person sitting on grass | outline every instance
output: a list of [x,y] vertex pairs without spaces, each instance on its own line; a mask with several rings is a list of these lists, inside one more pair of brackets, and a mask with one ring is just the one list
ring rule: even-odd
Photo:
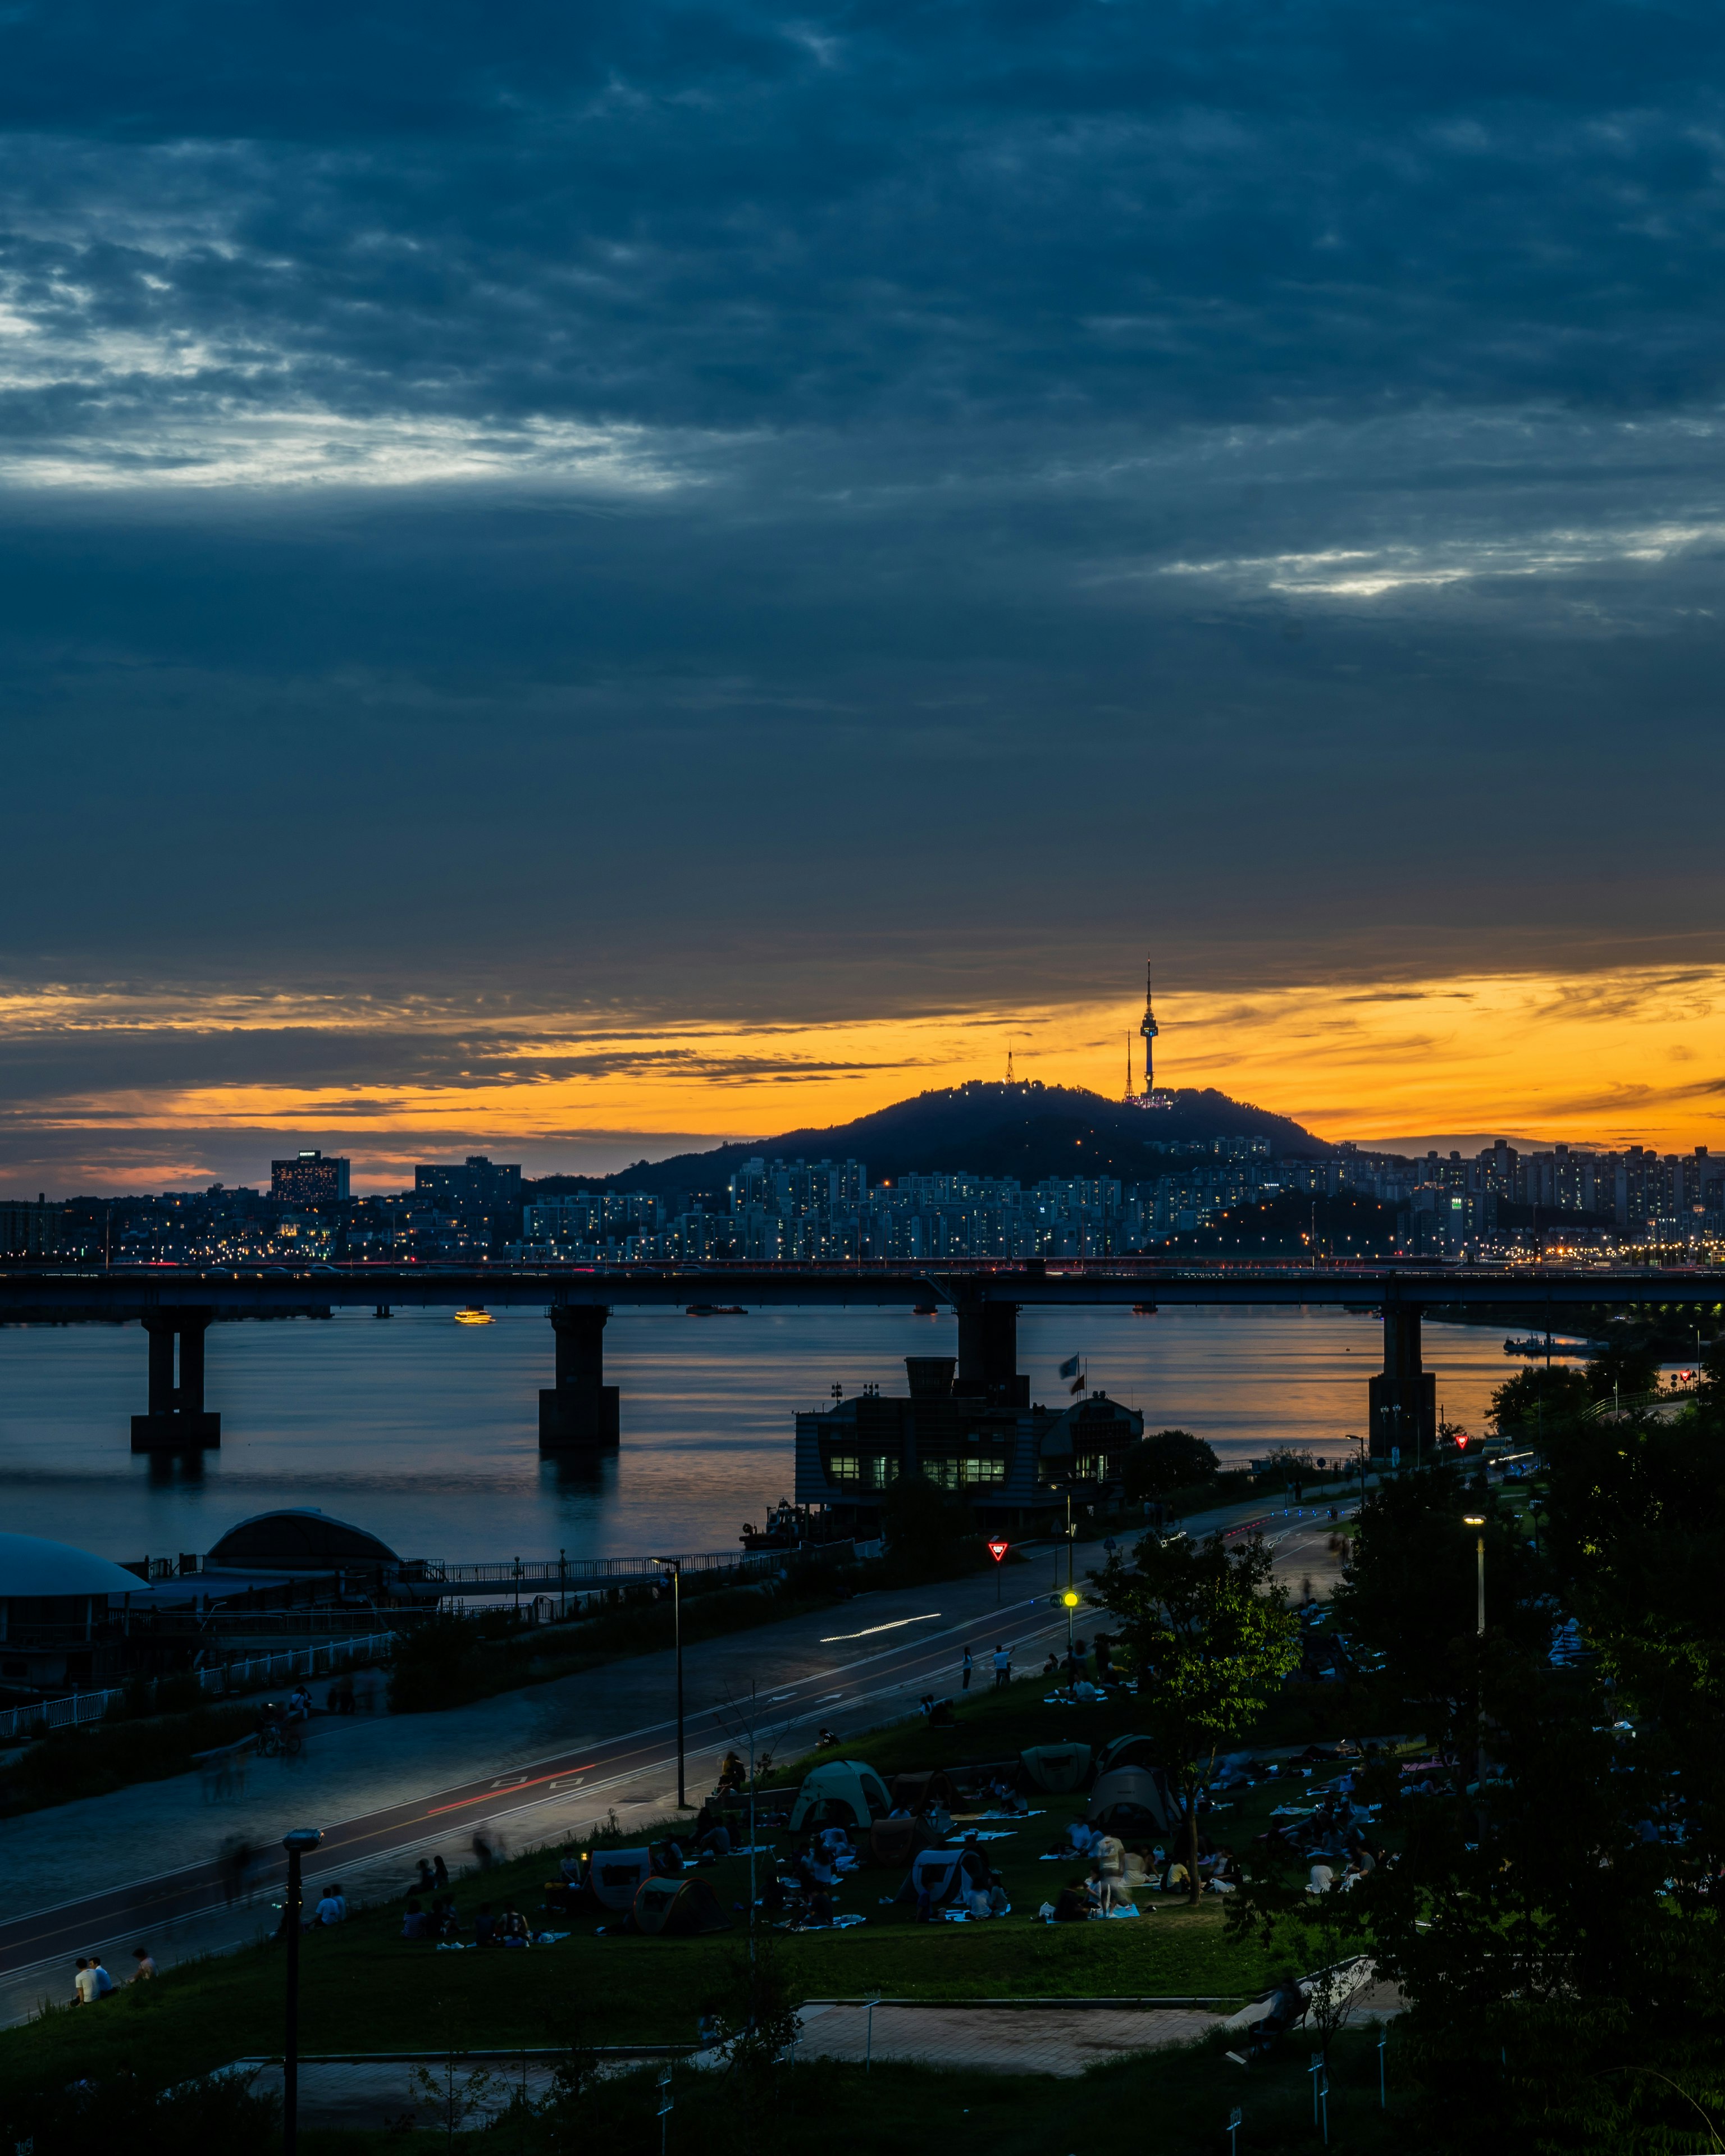
[[962,1895],[968,1914],[981,1918],[991,1913],[989,1902],[990,1867],[973,1835],[967,1835],[958,1865],[962,1876]]
[[1092,1903],[1086,1890],[1087,1882],[1082,1873],[1073,1876],[1062,1888],[1055,1905],[1052,1922],[1060,1922],[1088,1921],[1092,1912]]
[[693,1845],[701,1859],[709,1861],[731,1854],[732,1839],[728,1828],[724,1824],[721,1811],[710,1797],[703,1804],[697,1817],[693,1839]]
[[474,1933],[474,1943],[481,1948],[496,1944],[496,1925],[490,1904],[487,1902],[480,1905],[475,1919]]
[[990,1782],[988,1793],[994,1810],[1008,1815],[1016,1815],[1026,1810],[1025,1800],[1004,1776],[997,1774]]
[[348,1909],[339,1882],[331,1884],[326,1889],[316,1906],[314,1920],[315,1924],[326,1928],[337,1925],[346,1921]]
[[147,1947],[141,1945],[132,1950],[133,1958],[136,1965],[133,1974],[127,1981],[129,1984],[153,1979],[157,1974],[157,1966]]
[[525,1919],[511,1905],[506,1905],[498,1921],[495,1942],[506,1948],[525,1948],[531,1943],[531,1934]]
[[806,1901],[798,1928],[803,1929],[830,1928],[834,1921],[834,1907],[830,1895],[824,1889],[817,1889]]
[[834,1825],[822,1829],[816,1838],[817,1845],[824,1853],[828,1862],[838,1875],[855,1869],[858,1860],[848,1831],[843,1827]]
[[409,1898],[403,1919],[400,1936],[405,1940],[420,1940],[425,1938],[427,1931],[427,1920],[418,1898]]

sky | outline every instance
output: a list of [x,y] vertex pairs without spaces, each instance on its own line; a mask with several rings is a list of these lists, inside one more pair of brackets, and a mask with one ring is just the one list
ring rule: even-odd
[[1725,1142],[1725,910],[1721,894],[1725,17],[1702,5],[1018,4],[173,6],[13,3],[0,11],[0,747],[7,782],[0,932],[0,1194],[259,1182],[276,1151],[334,1143],[366,1187],[398,1187],[412,1161],[484,1149],[545,1173],[830,1121],[1004,1066],[1116,1093],[1153,955],[1164,1070],[1364,1142],[1456,1134],[1669,1146]]

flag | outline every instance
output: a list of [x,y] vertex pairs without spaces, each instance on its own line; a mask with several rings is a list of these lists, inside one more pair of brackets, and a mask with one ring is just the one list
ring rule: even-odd
[[1058,1374],[1064,1378],[1074,1378],[1080,1369],[1081,1358],[1076,1353],[1060,1365]]
[[1085,1378],[1081,1376],[1074,1379],[1069,1389],[1069,1393],[1074,1396],[1086,1390]]

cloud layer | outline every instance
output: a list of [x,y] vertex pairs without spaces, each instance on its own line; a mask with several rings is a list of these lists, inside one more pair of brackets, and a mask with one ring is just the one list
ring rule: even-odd
[[[582,1076],[580,1039],[639,1029],[641,1087],[675,1027],[768,1032],[1065,1011],[1074,1056],[1151,946],[1190,995],[1358,982],[1666,972],[1720,957],[1720,559],[1725,539],[1720,16],[1699,6],[1524,7],[922,5],[231,9],[181,5],[18,6],[0,23],[0,635],[11,802],[0,974],[60,1014],[21,1032],[0,1073],[26,1138],[60,1096],[148,1102],[251,1088],[499,1096],[470,1044],[513,1028],[522,1096]],[[729,1066],[680,1128],[732,1130]],[[110,993],[126,1004],[91,1076],[85,1017]],[[612,1097],[568,1128],[656,1127]],[[1338,1117],[1390,1106],[1362,1069]],[[1445,1119],[1394,1095],[1403,1128]],[[912,1033],[880,1065],[921,1067]]]

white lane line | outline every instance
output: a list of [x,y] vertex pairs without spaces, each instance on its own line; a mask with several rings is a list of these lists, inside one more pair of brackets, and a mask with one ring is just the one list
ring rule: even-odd
[[865,1638],[895,1630],[916,1623],[937,1620],[942,1613],[936,1612],[891,1621],[849,1635],[825,1636],[819,1644],[834,1644]]

